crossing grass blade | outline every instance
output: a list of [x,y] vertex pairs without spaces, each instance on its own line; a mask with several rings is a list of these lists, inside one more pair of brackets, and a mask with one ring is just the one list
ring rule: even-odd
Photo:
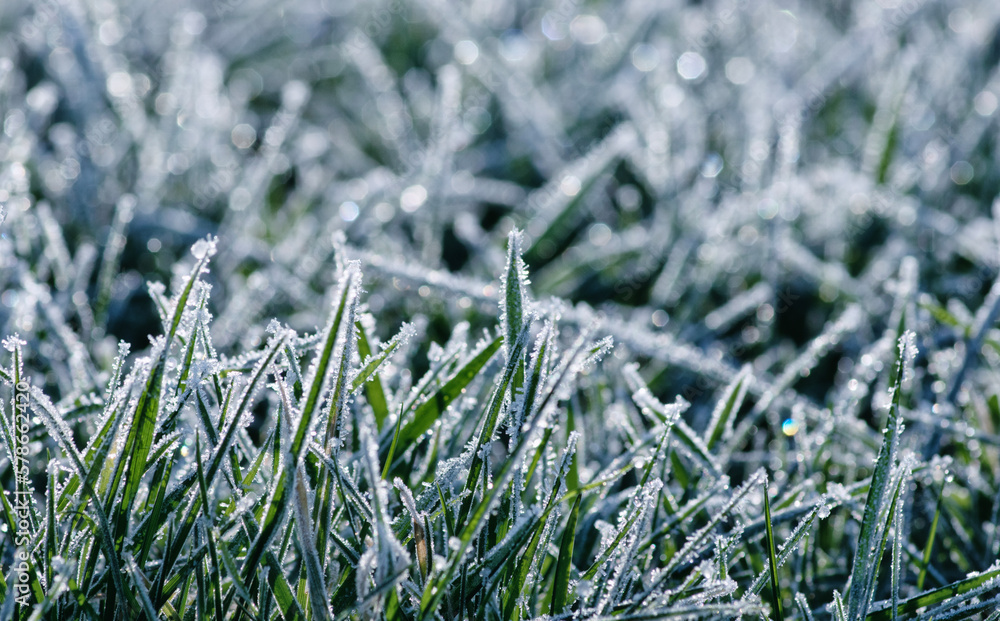
[[[956,597],[969,593],[1000,580],[1000,569],[993,569],[974,576],[945,585],[900,601],[895,608],[898,615],[907,615],[912,614],[923,608],[944,602]],[[893,614],[893,606],[891,601],[866,615],[867,621],[887,621],[891,619]]]
[[410,324],[405,324],[396,335],[387,343],[381,349],[377,354],[373,355],[363,322],[359,321],[356,325],[358,333],[358,350],[362,359],[367,361],[362,368],[353,379],[351,385],[352,394],[364,385],[367,403],[372,407],[379,431],[388,415],[388,406],[383,386],[377,372],[380,366],[384,363],[403,346],[414,333],[414,327]]
[[[436,391],[417,406],[412,417],[400,430],[397,441],[399,447],[398,452],[402,453],[409,449],[412,444],[431,428],[448,406],[458,398],[466,388],[471,383],[500,348],[503,342],[502,337],[497,336],[478,352],[459,370],[453,375]],[[385,443],[384,450],[380,447],[380,457],[384,460],[389,448],[389,443]]]

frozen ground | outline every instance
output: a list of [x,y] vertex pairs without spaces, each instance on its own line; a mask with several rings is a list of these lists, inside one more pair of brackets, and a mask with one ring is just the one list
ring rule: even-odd
[[0,619],[210,618],[565,619],[758,618],[811,619],[1000,619],[1000,330],[1000,169],[996,164],[1000,87],[1000,5],[992,0],[744,1],[241,0],[4,0],[0,5],[0,321],[3,416]]

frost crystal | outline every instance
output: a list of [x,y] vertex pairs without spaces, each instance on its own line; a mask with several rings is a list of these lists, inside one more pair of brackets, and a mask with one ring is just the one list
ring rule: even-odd
[[[997,621],[1000,538],[996,448],[1000,443],[1000,199],[996,198],[1000,98],[996,0],[819,3],[554,1],[535,9],[522,2],[145,2],[2,0],[0,9],[0,122],[0,479],[7,485],[0,553],[39,570],[8,575],[31,601],[6,598],[2,618],[19,606],[41,617],[201,617],[409,619],[811,619],[826,605],[833,621],[979,618]],[[773,476],[771,521],[765,525],[759,483]]]

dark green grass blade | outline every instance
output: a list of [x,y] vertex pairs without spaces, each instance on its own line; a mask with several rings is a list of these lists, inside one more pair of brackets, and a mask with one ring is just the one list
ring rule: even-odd
[[942,501],[944,489],[942,485],[935,508],[934,516],[927,534],[927,541],[924,548],[919,574],[917,579],[916,588],[921,591],[924,587],[926,577],[930,563],[934,542],[942,508]]
[[705,445],[709,450],[720,440],[731,427],[735,417],[743,403],[752,379],[749,367],[742,369],[742,371],[725,390],[714,411],[708,427],[705,433]]
[[402,419],[402,412],[399,413],[401,414],[397,417],[396,426],[392,441],[390,445],[388,453],[385,459],[383,469],[381,473],[381,477],[384,481],[387,479],[390,467],[394,458],[399,437]]
[[[920,594],[899,602],[898,609],[898,614],[902,615],[915,613],[922,608],[943,602],[947,600],[970,592],[1000,578],[1000,569],[994,569]],[[892,616],[892,606],[890,601],[877,610],[871,612],[865,617],[869,621],[888,621]]]
[[782,607],[780,590],[777,577],[777,557],[772,526],[770,504],[767,478],[764,479],[764,502],[767,550],[770,567],[770,582],[773,607],[773,612],[775,621],[783,621],[784,617]]
[[578,495],[575,500],[566,525],[560,545],[559,555],[557,561],[553,585],[552,600],[550,614],[554,616],[560,614],[568,603],[572,564],[577,523],[582,499],[582,495]]
[[[399,434],[397,452],[401,454],[406,452],[412,444],[431,428],[448,406],[461,395],[463,391],[481,371],[502,345],[502,337],[498,336],[475,354],[471,360],[452,376],[439,389],[416,408],[413,418],[402,427]],[[380,451],[380,458],[384,460],[389,448],[388,442]]]
[[473,492],[478,484],[484,461],[480,453],[484,446],[492,440],[496,427],[499,415],[509,388],[516,372],[521,366],[520,360],[527,334],[527,327],[521,331],[517,341],[511,347],[503,377],[494,390],[481,425],[472,461],[466,481],[465,489],[468,494],[462,502],[456,521],[456,527],[462,529],[473,503]]
[[389,416],[388,404],[381,378],[378,373],[379,367],[404,344],[406,339],[405,335],[406,326],[387,344],[381,349],[383,350],[373,357],[367,333],[362,321],[358,321],[356,325],[358,336],[358,351],[362,361],[366,359],[367,363],[353,380],[351,388],[352,394],[364,385],[366,401],[373,410],[378,430],[381,431],[385,420]]

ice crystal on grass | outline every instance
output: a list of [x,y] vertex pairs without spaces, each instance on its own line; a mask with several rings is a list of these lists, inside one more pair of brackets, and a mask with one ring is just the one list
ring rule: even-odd
[[192,618],[435,619],[759,618],[770,612],[801,620],[996,619],[1000,422],[997,155],[997,12],[988,0],[927,4],[650,3],[395,3],[265,2],[70,4],[9,0],[0,9],[0,411],[1,555],[28,555],[29,572],[4,575],[0,617],[14,619]]

